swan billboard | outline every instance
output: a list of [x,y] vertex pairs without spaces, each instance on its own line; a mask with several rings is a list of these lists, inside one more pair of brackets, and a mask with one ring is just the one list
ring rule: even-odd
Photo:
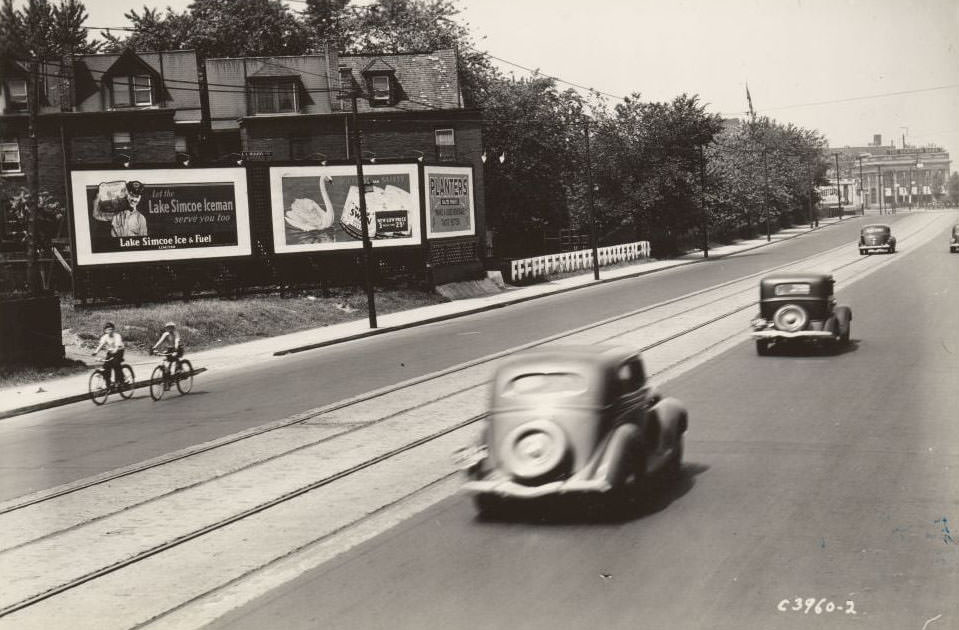
[[[279,253],[306,252],[355,249],[362,247],[362,226],[359,208],[359,193],[355,167],[351,165],[307,166],[270,167],[270,177],[274,252]],[[421,241],[419,190],[416,164],[372,165],[364,166],[364,178],[368,231],[373,247],[420,245]]]
[[71,175],[76,261],[78,265],[87,265],[163,261],[250,255],[251,251],[245,170],[240,168],[212,168],[208,169],[137,169],[74,171]]
[[427,238],[440,238],[475,235],[475,211],[472,167],[449,167],[427,166],[423,168],[426,193],[427,215]]

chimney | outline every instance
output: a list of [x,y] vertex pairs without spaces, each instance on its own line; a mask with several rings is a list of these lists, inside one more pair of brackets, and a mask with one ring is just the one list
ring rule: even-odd
[[878,147],[882,145],[882,138],[881,134],[874,134],[873,138],[873,142],[872,145]]

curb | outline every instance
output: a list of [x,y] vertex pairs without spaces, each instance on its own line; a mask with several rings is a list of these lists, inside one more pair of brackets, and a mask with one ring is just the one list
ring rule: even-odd
[[[0,410],[0,420],[16,416],[83,401],[89,399],[89,393],[83,393],[68,396],[43,402],[7,410]],[[133,386],[134,390],[147,387],[154,381],[147,380],[145,381],[134,381]],[[204,367],[195,369],[191,372],[194,376],[208,370]]]
[[[497,303],[477,307],[453,313],[431,317],[411,322],[369,330],[351,335],[276,351],[272,356],[283,356],[407,329],[489,311],[543,298],[626,279],[635,278],[681,267],[716,260],[790,240],[842,223],[841,219],[775,241],[765,242],[730,253],[707,258],[679,261],[672,265],[656,269],[639,271],[625,275],[592,281],[586,284],[558,289],[550,292],[518,298]],[[0,420],[82,401],[88,399],[88,393],[77,394],[4,411],[0,409]],[[143,381],[135,384],[135,389],[149,385],[149,381]],[[207,368],[194,369],[194,374],[205,372]]]
[[723,258],[786,241],[841,223],[841,220],[773,241],[766,242],[723,255],[680,261],[673,265],[656,269],[639,271],[625,275],[593,281],[582,285],[557,289],[546,293],[523,297],[452,313],[401,324],[374,329],[347,336],[281,350],[274,352],[274,356],[282,356],[329,346],[397,331],[497,309],[537,299],[543,298],[626,279],[635,278],[689,265],[702,263]]

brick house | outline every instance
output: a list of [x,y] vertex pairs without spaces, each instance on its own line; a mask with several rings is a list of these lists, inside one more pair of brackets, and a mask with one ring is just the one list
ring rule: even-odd
[[[41,64],[39,80],[41,91],[37,138],[40,166],[39,187],[65,203],[67,178],[70,170],[79,166],[122,167],[126,165],[177,165],[196,152],[202,119],[196,57],[194,51],[178,51],[138,54],[126,49],[121,53],[85,55]],[[23,63],[5,59],[0,65],[0,129],[2,135],[0,177],[26,184],[32,162],[27,95],[29,68]]]
[[352,160],[350,140],[351,89],[358,93],[357,108],[364,155],[374,154],[378,159],[473,166],[476,225],[474,236],[431,240],[426,247],[436,283],[477,275],[483,270],[479,259],[480,243],[485,231],[481,119],[478,111],[463,107],[456,57],[452,49],[431,52],[387,55],[340,55],[333,52],[293,57],[206,59],[206,72],[209,88],[210,120],[215,152],[220,158],[243,152],[260,153],[273,162]]

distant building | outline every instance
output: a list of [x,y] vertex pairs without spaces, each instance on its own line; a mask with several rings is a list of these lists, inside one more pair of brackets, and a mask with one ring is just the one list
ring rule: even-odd
[[834,155],[839,154],[839,167],[841,178],[854,181],[857,195],[862,191],[861,204],[868,208],[880,208],[880,201],[884,208],[923,206],[940,200],[946,196],[946,184],[950,171],[950,155],[941,147],[932,145],[897,148],[891,145],[882,147],[881,136],[876,135],[872,144],[856,147],[829,147],[828,152],[832,168],[827,176],[835,181]]

